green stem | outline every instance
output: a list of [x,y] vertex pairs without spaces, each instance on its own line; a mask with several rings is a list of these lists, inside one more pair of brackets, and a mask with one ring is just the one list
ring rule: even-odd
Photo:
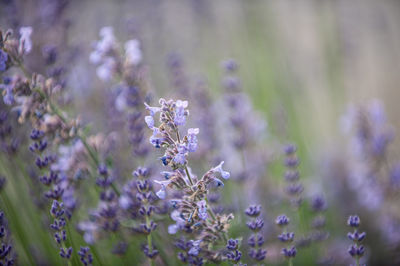
[[74,246],[73,238],[71,232],[69,222],[71,221],[69,220],[66,224],[68,236],[69,236],[68,239],[71,246],[73,250],[73,254],[72,255],[74,262],[74,264],[79,265],[79,259],[77,254],[78,250],[77,251],[75,244]]
[[[209,213],[213,221],[214,221],[216,220],[216,216],[210,205],[208,200],[206,196],[205,199],[206,202],[208,207],[207,210]],[[223,232],[223,238],[226,243],[228,241],[228,237],[226,232]]]
[[101,266],[102,266],[102,263],[97,251],[98,250],[94,247],[96,246],[90,245],[90,249],[93,255],[96,260],[98,265]]
[[[66,258],[68,266],[72,266],[71,262],[71,258],[67,259]],[[62,247],[66,252],[67,249],[64,243],[62,241],[61,247],[62,245]],[[72,254],[71,256],[73,256]]]
[[[359,266],[360,264],[360,258],[357,254],[356,259],[356,266]],[[359,246],[357,241],[356,244],[357,250]]]
[[293,263],[292,258],[289,258],[288,263],[289,266],[293,266]]
[[[147,236],[147,241],[148,247],[149,251],[148,249],[149,254],[152,254],[153,250],[152,244],[152,240],[151,231]],[[146,217],[146,224],[149,229],[150,227],[150,220],[147,214]],[[154,261],[153,259],[149,257],[150,265],[153,266],[154,266]]]
[[194,183],[193,182],[191,178],[190,174],[186,165],[185,166],[185,171],[191,185],[193,186]]
[[7,194],[5,196],[5,192],[1,197],[7,210],[8,210],[8,215],[9,213],[11,219],[15,225],[16,229],[15,231],[18,237],[21,241],[22,248],[23,248],[26,255],[31,265],[35,265],[36,264],[33,258],[32,257],[28,247],[27,248],[28,242],[29,241],[25,238],[25,234],[22,230],[22,228],[12,206],[8,200]]

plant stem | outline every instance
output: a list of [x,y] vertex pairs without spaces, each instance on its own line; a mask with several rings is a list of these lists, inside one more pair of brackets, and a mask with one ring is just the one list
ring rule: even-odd
[[1,197],[11,219],[15,225],[16,229],[15,231],[18,237],[21,241],[21,244],[28,259],[31,265],[35,265],[36,264],[34,260],[31,255],[31,252],[29,251],[29,247],[27,247],[28,243],[27,239],[25,238],[25,234],[23,231],[16,214],[11,204],[8,200],[7,194],[6,196],[5,193]]
[[[153,250],[152,244],[152,240],[151,231],[147,236],[148,251],[150,255],[152,254]],[[146,214],[146,224],[149,229],[150,227],[150,220],[148,216]],[[154,265],[154,261],[153,259],[149,257],[150,265],[152,266]]]
[[288,263],[289,266],[293,266],[293,263],[292,258],[289,258]]
[[190,174],[186,165],[185,166],[185,171],[191,185],[193,186],[193,182],[191,178]]
[[96,246],[90,245],[90,249],[92,252],[92,253],[98,264],[98,265],[102,266],[102,263],[97,251],[98,250],[94,247]]

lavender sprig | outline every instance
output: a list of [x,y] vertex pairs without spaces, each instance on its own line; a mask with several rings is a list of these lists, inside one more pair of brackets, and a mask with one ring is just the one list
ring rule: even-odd
[[16,262],[15,259],[15,255],[13,251],[13,246],[11,240],[11,235],[7,225],[4,213],[0,210],[0,265],[8,266],[12,266]]
[[246,223],[252,233],[248,240],[248,245],[251,247],[249,251],[249,256],[256,261],[259,262],[264,260],[268,251],[262,247],[264,243],[264,237],[261,231],[264,225],[264,220],[258,216],[261,214],[261,205],[250,205],[245,212],[245,214],[253,219]]
[[[278,239],[282,242],[287,244],[288,246],[294,239],[294,233],[292,232],[287,232],[287,226],[289,225],[290,219],[285,215],[280,215],[276,218],[275,222],[282,230],[282,234],[278,235]],[[288,259],[288,265],[293,265],[293,258],[297,255],[297,251],[296,247],[292,245],[293,246],[284,247],[281,252],[282,255],[287,259]]]
[[284,151],[286,156],[284,162],[286,167],[286,171],[284,175],[287,185],[285,189],[286,194],[290,197],[291,202],[294,207],[299,208],[302,201],[301,194],[304,189],[302,185],[299,181],[300,174],[297,168],[300,162],[296,154],[297,148],[295,145],[290,144],[285,147]]
[[[156,148],[161,148],[165,149],[164,155],[160,158],[164,166],[170,167],[172,171],[164,172],[165,180],[155,182],[161,185],[161,189],[157,192],[157,196],[162,199],[166,199],[168,195],[168,189],[172,189],[183,194],[181,198],[172,200],[172,205],[175,210],[171,213],[171,217],[177,224],[171,225],[168,229],[170,233],[176,233],[181,230],[188,232],[199,231],[196,241],[199,252],[197,255],[203,254],[208,260],[215,261],[219,261],[223,258],[221,252],[210,250],[210,244],[222,239],[227,242],[226,234],[229,227],[229,222],[233,219],[233,215],[216,215],[211,208],[206,197],[210,188],[223,186],[223,182],[217,177],[220,176],[225,179],[230,178],[230,173],[226,171],[222,168],[224,161],[217,166],[212,168],[199,179],[191,173],[188,164],[187,156],[190,152],[194,152],[197,148],[197,139],[198,129],[189,129],[187,134],[182,138],[179,131],[180,127],[186,123],[186,118],[189,114],[188,108],[188,102],[179,100],[175,101],[171,100],[159,99],[160,107],[152,107],[145,104],[150,115],[145,117],[146,124],[154,132],[150,139],[150,143]],[[160,113],[160,125],[156,127],[154,118],[157,113]]]
[[348,238],[353,241],[354,244],[349,247],[348,250],[349,254],[356,260],[356,265],[359,266],[361,257],[364,255],[365,249],[363,245],[361,243],[365,238],[367,233],[363,232],[359,233],[358,228],[360,224],[360,218],[356,215],[352,216],[349,216],[347,223],[348,226],[354,228],[354,231],[347,234]]

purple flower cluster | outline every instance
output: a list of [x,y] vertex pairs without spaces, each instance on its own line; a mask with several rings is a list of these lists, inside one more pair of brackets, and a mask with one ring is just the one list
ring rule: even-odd
[[11,242],[11,237],[10,232],[8,229],[4,213],[0,210],[0,265],[8,266],[12,266],[16,262],[15,259],[15,255],[13,251],[13,246]]
[[[280,215],[276,218],[275,222],[282,230],[282,234],[278,235],[278,239],[282,242],[288,245],[293,242],[294,238],[294,233],[292,232],[287,232],[286,229],[289,224],[290,220],[286,215]],[[297,252],[297,250],[295,246],[287,246],[289,247],[284,247],[281,252],[282,256],[283,255],[290,261],[296,256]]]
[[78,254],[80,257],[80,261],[81,261],[83,265],[88,266],[88,265],[92,265],[93,261],[93,257],[91,253],[90,252],[90,248],[88,247],[80,247],[80,251],[79,249]]
[[229,261],[231,261],[236,264],[240,264],[240,259],[241,261],[242,254],[239,250],[239,240],[237,239],[229,239],[226,246],[227,251],[226,256]]
[[71,214],[68,210],[66,210],[62,201],[62,197],[65,190],[60,186],[61,182],[58,174],[50,170],[50,165],[55,161],[53,156],[43,154],[48,146],[44,132],[38,129],[33,129],[30,135],[30,137],[33,141],[29,148],[31,152],[35,153],[37,155],[35,163],[43,174],[39,179],[43,185],[44,185],[50,189],[45,194],[46,197],[53,200],[50,211],[50,213],[54,220],[50,227],[55,231],[54,238],[57,243],[60,247],[60,251],[59,253],[62,258],[70,259],[72,252],[72,247],[66,247],[65,245],[67,238],[67,234],[65,229],[67,221],[70,218]]
[[285,147],[284,151],[286,156],[284,162],[286,167],[286,171],[284,175],[287,185],[285,191],[290,198],[292,205],[298,208],[302,201],[301,194],[303,190],[303,185],[299,181],[300,174],[298,170],[298,166],[300,162],[296,154],[297,148],[295,145],[290,144]]
[[252,235],[248,239],[248,244],[250,247],[249,253],[248,253],[251,258],[257,261],[262,261],[266,258],[267,250],[262,247],[264,243],[264,237],[261,231],[264,225],[264,220],[259,216],[261,212],[261,205],[251,205],[245,210],[245,214],[252,219],[247,223],[248,228],[252,231]]
[[6,64],[8,60],[8,54],[2,50],[0,50],[0,72],[4,72],[5,71],[7,66]]
[[159,252],[152,242],[151,237],[152,232],[157,229],[157,223],[151,220],[154,213],[161,214],[162,210],[155,205],[158,199],[153,190],[153,183],[150,177],[149,169],[145,168],[139,168],[132,173],[133,177],[124,187],[123,192],[119,199],[119,205],[126,213],[128,218],[138,220],[139,223],[137,227],[133,228],[136,232],[146,235],[148,240],[147,245],[143,245],[142,249],[147,257],[153,259]]
[[354,228],[354,231],[347,234],[348,238],[353,241],[353,243],[348,249],[349,254],[355,259],[358,266],[360,262],[360,258],[364,255],[365,249],[363,245],[361,243],[364,239],[366,237],[366,233],[364,232],[359,233],[358,228],[360,224],[360,218],[356,215],[352,216],[349,216],[347,223],[348,226]]
[[311,223],[311,227],[315,230],[311,233],[311,239],[314,241],[321,241],[325,240],[329,237],[329,233],[328,232],[324,230],[325,222],[325,217],[323,214],[325,210],[326,212],[327,206],[327,204],[325,198],[321,195],[315,195],[311,200],[311,207],[314,213],[316,214]]

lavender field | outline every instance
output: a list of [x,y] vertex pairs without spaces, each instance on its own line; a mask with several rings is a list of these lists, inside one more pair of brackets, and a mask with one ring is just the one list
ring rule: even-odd
[[281,1],[199,0],[176,1],[102,0],[2,0],[0,8],[0,265],[252,265],[400,265],[400,105],[400,2],[395,0]]

